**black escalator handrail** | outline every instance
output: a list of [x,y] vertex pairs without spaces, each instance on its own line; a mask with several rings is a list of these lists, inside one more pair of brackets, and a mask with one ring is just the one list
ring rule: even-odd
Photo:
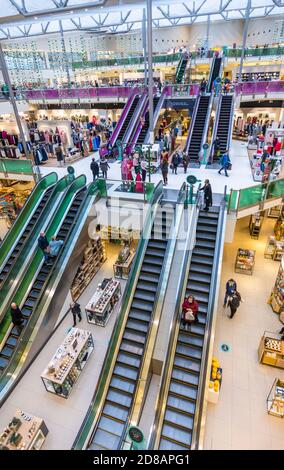
[[[120,310],[116,319],[109,342],[109,346],[104,359],[93,396],[86,414],[72,446],[72,450],[81,450],[88,445],[96,431],[102,406],[104,401],[103,397],[99,397],[100,389],[102,386],[104,375],[108,377],[111,371],[107,371],[106,366],[110,359],[110,355],[116,354],[117,346],[119,339],[119,324],[123,324],[123,318],[130,302],[132,301],[138,278],[143,259],[142,260],[135,256],[122,297]],[[145,232],[151,229],[153,217],[153,208],[162,196],[161,188],[164,188],[161,180],[155,188],[149,207],[143,229],[143,234],[140,239],[137,248],[136,253],[145,253],[147,245],[147,240],[144,236]],[[97,411],[93,412],[93,411],[97,406]],[[112,354],[112,348],[114,348],[114,352]],[[97,400],[101,403],[96,404]],[[118,338],[116,339],[116,334]]]
[[[19,336],[20,344],[23,344],[27,335],[27,328],[34,316],[35,311],[38,307],[39,304],[42,299],[42,296],[46,291],[46,287],[55,269],[61,255],[62,251],[64,251],[64,245],[63,245],[55,259],[54,263],[46,278],[42,287],[42,295],[40,295],[36,301],[33,307],[33,313],[28,320],[23,330],[23,337]],[[70,228],[67,239],[68,240],[70,236],[77,221],[80,212],[79,209]],[[19,346],[18,344],[11,356],[9,364],[7,367],[9,368],[12,362],[15,358],[15,354],[19,355]],[[78,194],[83,188],[79,188],[74,194],[73,198],[70,202],[67,212],[66,210],[66,216],[75,199]],[[0,394],[3,388],[1,384],[3,380],[7,375],[7,369],[5,369],[5,374],[0,377]],[[76,185],[76,179],[69,188],[68,190],[71,190],[73,184]],[[84,198],[80,206],[81,207],[86,198]],[[2,403],[3,397],[0,396],[1,401],[0,404]],[[61,223],[63,223],[65,219],[65,216]],[[26,343],[28,343],[28,337]],[[5,394],[4,401],[6,398]],[[51,220],[50,224],[53,222]]]
[[230,118],[228,132],[227,140],[227,144],[226,148],[229,149],[231,145],[233,129],[234,113],[234,109],[235,103],[234,98],[234,94],[232,94],[231,108],[230,113]]
[[201,95],[199,94],[196,99],[196,100],[192,117],[189,128],[188,135],[186,143],[185,148],[186,153],[188,154],[190,145],[192,138],[194,128],[197,115],[199,107],[200,99]]
[[210,348],[210,343],[216,298],[216,293],[218,277],[218,273],[223,244],[223,233],[225,216],[226,204],[225,200],[226,194],[226,187],[223,201],[221,202],[218,223],[218,227],[216,235],[216,240],[214,257],[212,271],[209,297],[203,346],[198,389],[194,419],[192,441],[192,449],[198,449],[203,416],[204,399],[206,390],[207,382],[206,378]]

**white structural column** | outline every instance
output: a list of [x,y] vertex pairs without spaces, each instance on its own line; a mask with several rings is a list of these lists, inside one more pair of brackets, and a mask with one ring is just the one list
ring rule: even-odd
[[239,72],[239,80],[237,81],[241,82],[242,73],[243,65],[245,54],[245,50],[247,38],[248,28],[249,24],[249,20],[251,8],[251,0],[248,0],[246,9],[245,20],[244,28],[243,33],[242,45],[241,58]]
[[63,27],[62,24],[62,20],[59,20],[60,32],[61,39],[62,51],[63,52],[65,69],[67,78],[68,86],[69,87],[71,86],[71,82],[70,75],[68,59],[65,42],[64,35]]
[[152,58],[152,0],[147,0],[147,31],[148,67],[148,85],[149,107],[149,136],[150,136],[149,140],[150,144],[154,143],[153,115],[153,81]]
[[144,82],[146,88],[147,86],[148,75],[147,72],[147,35],[146,16],[146,10],[147,9],[143,8],[143,12],[142,29],[142,45],[143,49],[144,65]]

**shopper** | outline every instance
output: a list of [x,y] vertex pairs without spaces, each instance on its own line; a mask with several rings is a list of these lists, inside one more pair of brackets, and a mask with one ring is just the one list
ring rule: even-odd
[[189,163],[189,159],[186,153],[183,153],[182,161],[185,175],[187,173],[188,163]]
[[81,322],[82,318],[80,304],[76,302],[72,302],[70,305],[70,309],[73,316],[73,327],[75,327],[77,323],[76,321],[78,316],[79,322]]
[[176,152],[175,152],[172,158],[171,166],[172,168],[172,173],[176,174],[177,176],[178,160],[178,156]]
[[63,151],[60,143],[56,148],[55,151],[58,164],[58,166],[63,166],[64,164],[64,158]]
[[204,200],[205,206],[203,210],[207,212],[208,210],[209,212],[209,207],[213,205],[212,194],[212,190],[211,185],[208,179],[206,179],[204,183],[204,186],[199,190],[204,192]]
[[93,175],[93,181],[95,181],[98,177],[99,179],[99,166],[97,162],[96,163],[95,158],[92,158],[92,161],[90,167],[91,170]]
[[199,307],[198,304],[193,295],[189,295],[184,301],[182,307],[182,319],[184,328],[187,329],[188,326],[193,323],[198,323],[198,311]]
[[213,143],[214,149],[214,157],[218,157],[219,159],[220,151],[220,146],[221,144],[219,136],[216,136],[216,137]]
[[201,95],[205,94],[206,91],[207,83],[205,79],[206,78],[203,78],[200,85],[200,93]]
[[226,290],[224,300],[223,307],[226,307],[228,298],[231,297],[234,292],[237,291],[237,284],[235,280],[231,278],[226,283]]
[[239,306],[241,301],[242,301],[240,293],[237,291],[235,291],[229,299],[228,304],[228,305],[230,308],[231,313],[229,317],[231,319],[233,318]]
[[42,250],[44,257],[46,263],[50,262],[49,261],[50,246],[46,236],[45,232],[41,232],[40,235],[40,237],[38,239],[38,245],[41,250]]
[[100,169],[102,173],[103,178],[106,179],[107,179],[107,172],[110,167],[108,164],[107,160],[103,155],[100,160]]
[[167,158],[163,158],[160,165],[161,169],[163,178],[163,184],[166,185],[168,184],[168,162]]
[[221,171],[224,170],[225,174],[226,178],[227,177],[229,176],[227,172],[227,171],[231,166],[231,162],[228,154],[228,150],[226,150],[224,154],[221,157],[220,161],[221,167],[218,173],[221,174]]
[[50,253],[48,254],[52,257],[56,257],[58,254],[63,244],[63,240],[58,240],[57,241],[56,236],[53,236],[49,244],[50,248]]
[[147,172],[146,167],[146,160],[143,158],[141,161],[141,165],[142,181],[145,182],[146,180],[146,176]]
[[18,332],[18,334],[20,334],[23,326],[24,317],[20,309],[17,304],[13,302],[12,304],[11,302],[11,317],[13,325],[15,326]]
[[138,193],[142,193],[143,191],[143,187],[142,178],[139,170],[136,175],[135,182],[136,182],[135,185],[135,192]]

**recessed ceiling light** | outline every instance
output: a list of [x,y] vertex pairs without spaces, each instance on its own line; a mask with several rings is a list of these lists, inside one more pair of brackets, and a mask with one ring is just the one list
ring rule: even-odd
[[73,14],[75,12],[71,11],[70,10],[70,14]]
[[88,10],[88,8],[85,8],[85,12],[89,11]]
[[39,18],[36,16],[33,18],[36,20]]

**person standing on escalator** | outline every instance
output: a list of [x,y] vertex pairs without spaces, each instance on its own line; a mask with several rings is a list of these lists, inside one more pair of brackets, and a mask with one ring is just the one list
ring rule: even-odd
[[11,302],[11,316],[13,325],[17,328],[18,334],[20,334],[23,326],[24,317],[20,309],[17,304],[13,302],[12,304]]
[[206,179],[203,187],[199,189],[201,190],[199,191],[203,191],[204,195],[204,200],[205,206],[203,210],[207,212],[209,211],[209,206],[211,206],[213,205],[212,194],[212,190],[211,185],[208,179]]
[[45,263],[49,264],[49,260],[50,246],[46,236],[45,232],[41,232],[40,235],[40,237],[38,239],[38,245],[41,250],[42,250],[44,257]]

